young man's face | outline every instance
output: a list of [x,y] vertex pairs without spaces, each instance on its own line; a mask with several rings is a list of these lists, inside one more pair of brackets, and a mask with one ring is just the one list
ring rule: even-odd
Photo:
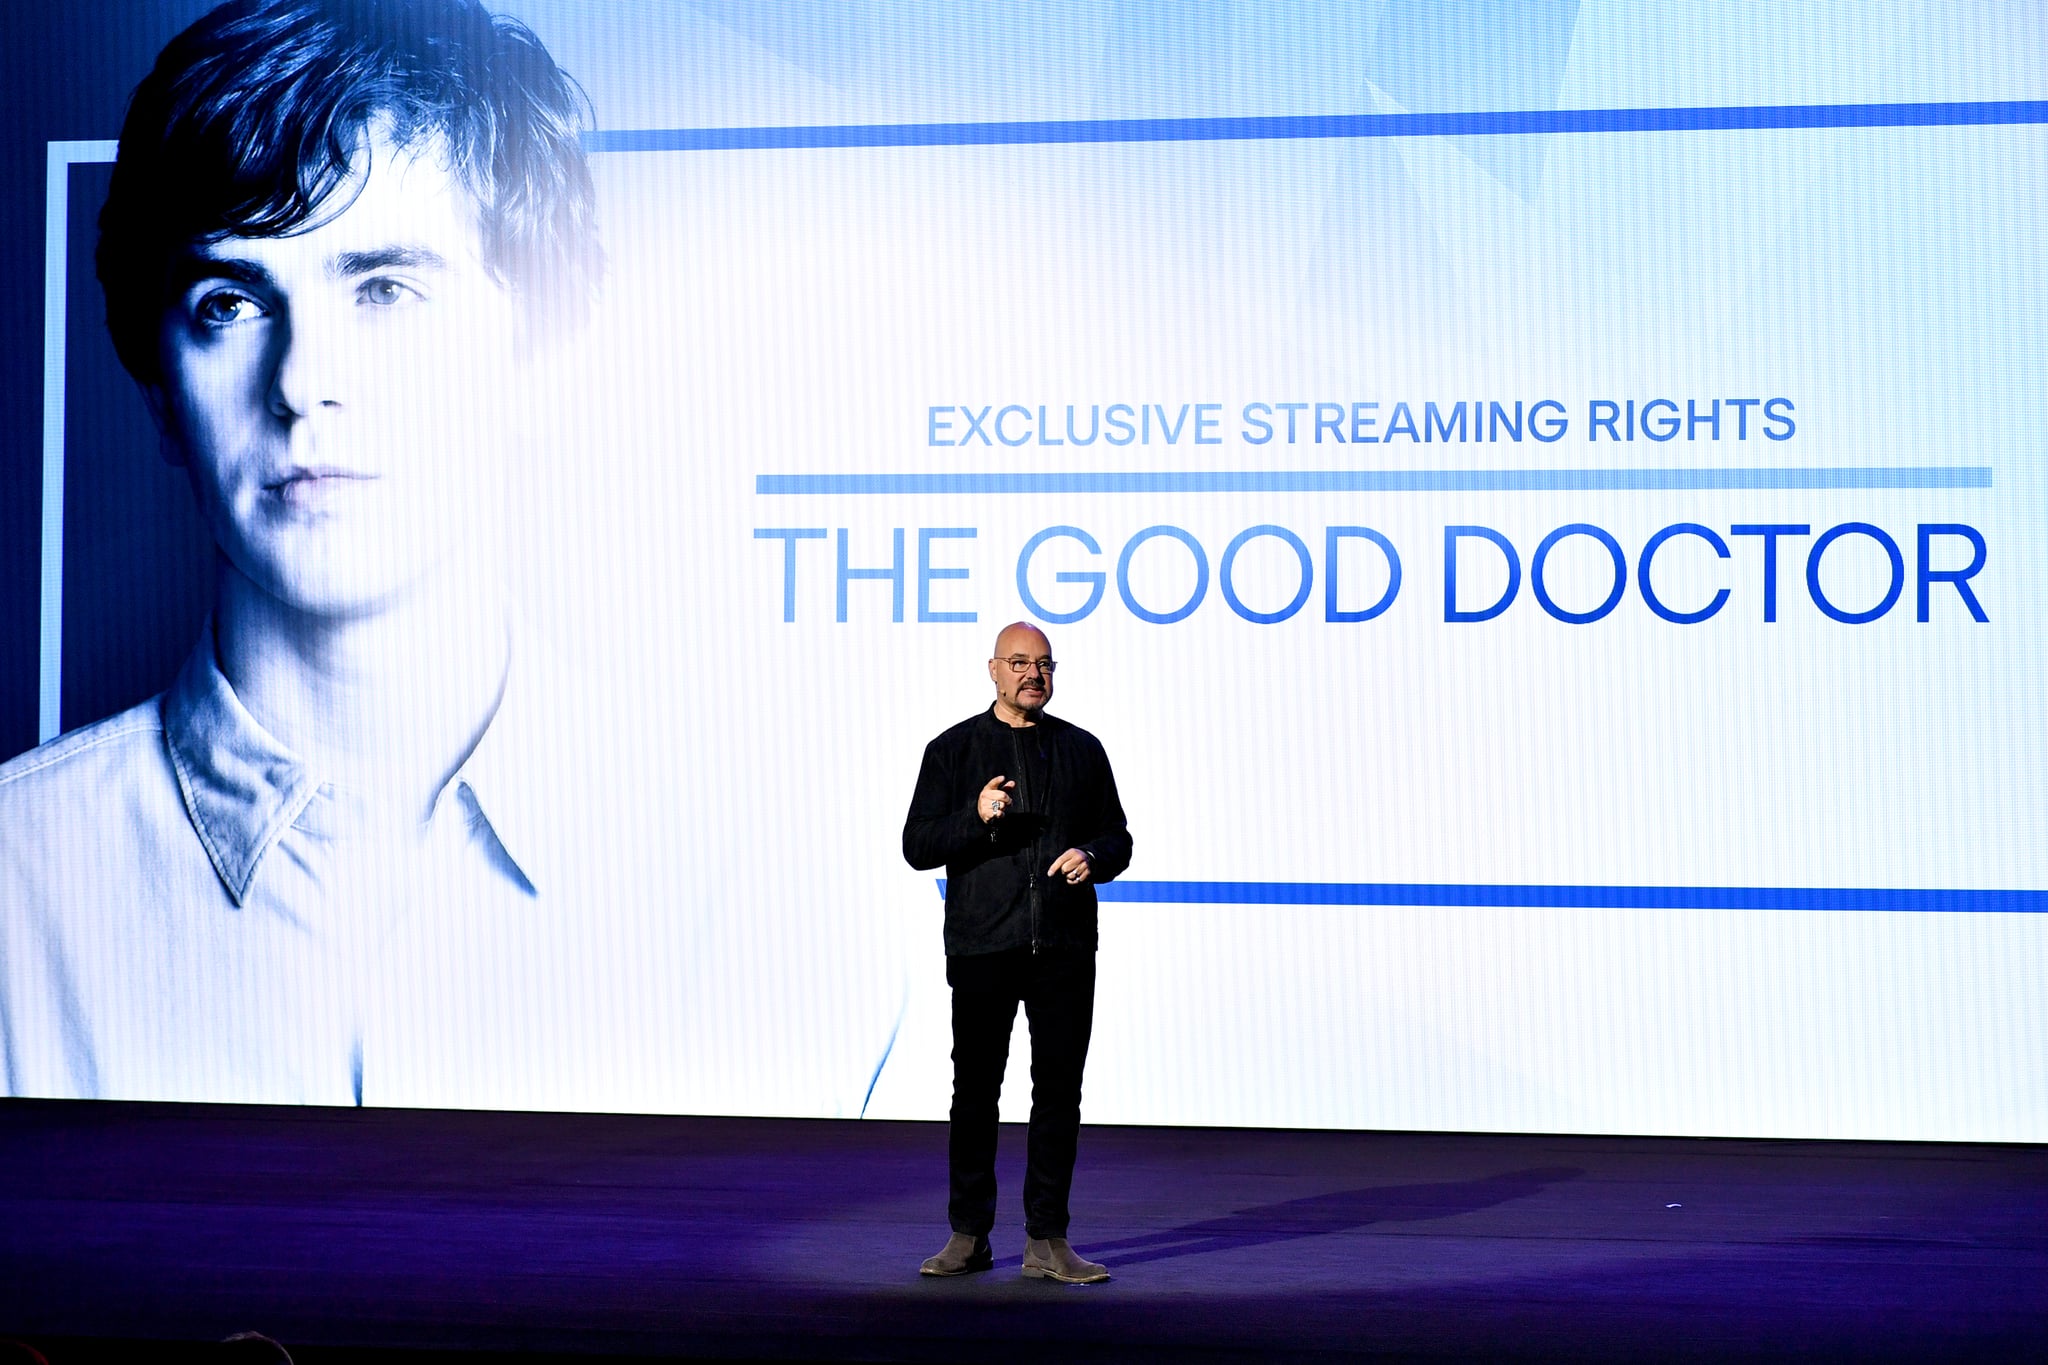
[[483,267],[473,197],[443,166],[436,148],[415,154],[372,137],[353,165],[367,180],[346,210],[296,235],[194,244],[177,270],[160,334],[162,382],[150,393],[171,459],[188,465],[203,512],[226,559],[260,589],[292,609],[340,619],[375,614],[449,567],[476,568],[495,553],[495,520],[506,478],[511,401],[517,390],[517,305]]

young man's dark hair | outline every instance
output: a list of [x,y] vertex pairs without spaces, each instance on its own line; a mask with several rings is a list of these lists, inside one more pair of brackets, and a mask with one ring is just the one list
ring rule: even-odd
[[342,210],[363,182],[349,171],[370,130],[381,129],[398,148],[436,148],[477,203],[483,262],[530,316],[541,311],[569,323],[581,320],[602,269],[592,186],[579,141],[588,101],[526,27],[467,0],[230,0],[172,40],[135,93],[125,121],[109,197],[101,215],[97,263],[114,344],[125,367],[145,385],[158,379],[158,331],[177,254],[196,241],[290,235]]

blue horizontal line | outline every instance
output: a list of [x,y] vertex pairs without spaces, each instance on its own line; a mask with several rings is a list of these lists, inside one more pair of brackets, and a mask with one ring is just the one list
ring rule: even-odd
[[2048,100],[1674,107],[1368,114],[733,127],[599,130],[584,134],[584,146],[591,152],[624,152],[1260,140],[1586,133],[2017,125],[2048,123]]
[[1175,493],[1642,491],[1990,488],[1993,474],[1990,466],[1904,466],[1896,467],[1545,469],[1284,470],[991,472],[843,474],[762,474],[756,478],[756,495],[821,495]]
[[[1098,886],[1097,897],[1104,902],[1190,904],[1544,908],[1593,908],[1832,911],[1900,911],[1930,913],[2048,913],[2048,891],[1849,888],[1300,882],[1180,881],[1117,881]],[[947,882],[937,880],[942,898]]]

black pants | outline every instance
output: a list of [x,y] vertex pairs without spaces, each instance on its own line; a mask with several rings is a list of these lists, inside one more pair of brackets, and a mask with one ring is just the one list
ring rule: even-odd
[[1032,1097],[1024,1190],[1025,1225],[1028,1238],[1066,1237],[1078,1132],[1082,1075],[1091,1034],[1095,965],[1093,952],[1033,952],[1027,948],[992,954],[948,957],[947,978],[952,990],[954,1085],[949,1141],[949,1222],[955,1232],[985,1237],[994,1225],[997,1194],[995,1170],[998,1130],[998,1103],[1018,1003],[1026,1008],[1031,1044]]

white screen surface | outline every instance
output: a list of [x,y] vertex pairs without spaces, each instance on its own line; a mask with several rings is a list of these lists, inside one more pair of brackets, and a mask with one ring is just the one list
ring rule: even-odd
[[[1099,75],[974,85],[914,58],[936,35],[859,25],[839,56],[739,22],[657,25],[536,5],[526,15],[598,104],[594,160],[612,276],[596,322],[563,353],[533,440],[526,607],[561,669],[566,762],[606,795],[585,811],[614,857],[600,898],[622,938],[592,950],[607,1022],[656,1039],[657,1066],[557,1100],[699,1111],[942,1116],[949,1086],[937,886],[897,854],[922,743],[987,702],[987,643],[1011,619],[1046,622],[1063,669],[1053,710],[1099,735],[1115,764],[1138,854],[1104,898],[1100,997],[1085,1111],[1090,1121],[2038,1140],[2048,1128],[2042,1025],[2039,564],[2048,523],[2031,417],[2041,400],[2040,112],[1843,114],[1845,108],[2022,99],[2011,51],[2040,36],[2012,15],[1972,36],[1926,18],[1937,60],[1914,69],[1820,13],[1766,35],[1735,19],[1570,10],[1550,90],[1529,92],[1481,61],[1461,105],[1428,85],[1402,10],[1350,29],[1180,32],[1181,59],[1243,74],[1176,98],[1129,75],[1136,37],[1084,16],[1051,37],[993,17],[948,34],[952,53],[1095,51]],[[1771,69],[1716,62],[1692,24],[1776,53]],[[1343,35],[1372,55],[1347,84],[1312,55]],[[1520,131],[1476,134],[1454,114],[1521,114]],[[838,131],[721,140],[702,129],[797,126]],[[1266,115],[1347,116],[1349,124],[1256,125]],[[916,138],[859,131],[908,121],[945,125]],[[1664,110],[1638,124],[1557,111]]]

